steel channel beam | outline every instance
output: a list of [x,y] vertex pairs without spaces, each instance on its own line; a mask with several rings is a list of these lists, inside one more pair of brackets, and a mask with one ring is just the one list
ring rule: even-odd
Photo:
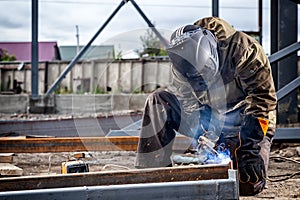
[[284,143],[300,143],[300,128],[298,127],[294,127],[296,128],[276,128],[276,129],[275,133],[273,142]]
[[168,167],[141,169],[135,169],[112,171],[105,171],[82,173],[58,174],[54,175],[27,176],[0,178],[1,186],[0,191],[10,191],[28,190],[41,189],[60,188],[71,187],[90,186],[119,185],[126,184],[149,183],[170,182],[185,181],[194,181],[216,179],[227,179],[228,177],[227,171],[232,168],[231,162],[227,164],[212,164],[188,166]]
[[[15,137],[0,137],[0,153],[30,153],[63,152],[86,151],[136,151],[139,138],[139,136],[116,136],[114,137],[74,137],[52,138],[37,138]],[[189,147],[191,143],[191,139],[187,137],[183,136],[177,136],[174,141],[173,147],[174,151],[185,151]]]
[[[38,153],[63,152],[86,151],[136,151],[139,138],[138,133],[140,132],[137,130],[125,131],[114,132],[110,137],[74,137],[52,138],[37,138],[15,137],[4,137],[0,138],[0,152],[3,153]],[[274,138],[274,142],[286,142],[291,143],[296,142],[300,142],[300,128],[277,128],[275,134]],[[187,137],[181,135],[177,135],[174,142],[173,150],[181,152],[187,149],[191,143],[191,139]]]
[[137,147],[138,137],[74,137],[52,138],[40,138],[8,137],[2,137],[0,140],[0,152],[3,153],[13,152],[16,153],[31,153],[54,152],[63,152],[86,151],[118,151],[122,150],[127,151],[135,151]]
[[136,199],[151,200],[155,199],[160,200],[172,200],[176,199],[180,200],[185,199],[201,199],[205,200],[218,199],[239,199],[239,189],[237,175],[237,170],[228,170],[229,179],[217,179],[213,180],[191,181],[171,182],[157,183],[136,184],[103,186],[90,186],[66,188],[47,189],[4,192],[0,192],[0,198],[11,200],[9,199],[17,200],[22,199],[41,200],[39,199],[48,200],[56,199],[67,200],[71,199],[73,200],[110,199],[115,200],[124,199]]

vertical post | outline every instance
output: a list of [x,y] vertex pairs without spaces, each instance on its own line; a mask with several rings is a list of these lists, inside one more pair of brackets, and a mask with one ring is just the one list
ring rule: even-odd
[[263,13],[262,4],[262,0],[258,0],[258,7],[259,11],[258,16],[258,25],[259,31],[258,29],[259,33],[259,43],[262,44],[262,17]]
[[32,65],[31,74],[31,85],[32,99],[37,99],[38,97],[38,0],[32,0],[32,33],[31,52],[31,67]]
[[[297,29],[298,31],[297,23],[298,19],[297,12],[297,5],[294,1],[278,0],[271,1],[271,18],[276,18],[271,21],[271,25],[276,27],[271,28],[272,35],[271,36],[272,42],[271,49],[272,53],[282,49],[292,44],[297,42]],[[286,58],[278,62],[276,66],[272,65],[274,71],[275,77],[275,85],[277,90],[282,88],[293,80],[298,77],[297,66],[297,53],[294,53]],[[297,111],[298,104],[297,95],[297,91],[293,91],[288,95],[278,102],[278,118],[277,122],[281,124],[294,123],[298,123],[298,109]],[[273,33],[275,31],[278,33]],[[277,11],[277,13],[273,12]]]
[[219,17],[219,0],[212,0],[212,16]]
[[76,26],[76,33],[77,47],[77,52],[76,53],[78,54],[80,50],[79,45],[79,28],[77,24]]
[[[271,16],[270,17],[271,21],[270,25],[272,26],[270,28],[271,32],[271,54],[273,54],[277,52],[278,50],[278,39],[277,41],[278,35],[278,0],[272,0],[271,2],[270,0],[271,13],[270,11]],[[279,63],[275,62],[271,64],[273,80],[274,80],[275,86],[276,91],[278,91],[278,84],[277,86],[278,80],[278,64]]]

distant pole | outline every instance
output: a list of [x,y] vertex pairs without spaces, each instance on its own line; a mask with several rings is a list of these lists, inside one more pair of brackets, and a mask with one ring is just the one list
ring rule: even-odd
[[76,27],[76,32],[77,46],[77,53],[76,51],[77,55],[79,51],[80,51],[79,44],[79,28],[77,24]]
[[32,99],[37,99],[38,97],[38,60],[39,62],[38,57],[38,0],[32,0],[32,33],[31,52],[31,67],[32,65],[31,74],[31,87]]

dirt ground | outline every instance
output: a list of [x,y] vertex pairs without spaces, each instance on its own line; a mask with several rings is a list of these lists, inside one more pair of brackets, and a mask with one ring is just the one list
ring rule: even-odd
[[[271,156],[268,175],[269,179],[267,183],[267,188],[261,193],[254,197],[241,197],[242,200],[257,199],[300,199],[300,144],[274,144],[271,152]],[[29,154],[21,153],[14,156],[14,164],[24,170],[24,175],[58,174],[61,173],[61,163],[73,157],[74,153],[43,153],[35,154],[33,153]],[[89,168],[91,172],[107,170],[115,170],[130,169],[134,168],[135,152],[117,151],[105,152],[91,152],[85,153],[85,157],[84,160],[89,164]],[[299,173],[291,177],[287,176],[294,173]],[[270,180],[278,180],[274,182]],[[279,181],[279,179],[287,179],[283,180]]]

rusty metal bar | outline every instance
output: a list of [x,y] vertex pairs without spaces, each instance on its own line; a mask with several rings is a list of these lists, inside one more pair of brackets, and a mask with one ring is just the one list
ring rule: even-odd
[[119,137],[75,137],[53,138],[20,138],[16,137],[16,138],[6,137],[0,138],[0,152],[3,153],[11,152],[16,153],[30,153],[53,152],[61,152],[84,151],[118,151],[122,150],[129,151],[135,150],[138,142],[138,137],[124,137]]
[[[139,137],[137,136],[117,136],[115,137],[74,137],[52,138],[37,138],[15,137],[4,137],[0,138],[0,153],[35,153],[58,152],[63,152],[86,151],[118,151],[122,150],[127,151],[136,151]],[[174,150],[185,150],[191,143],[191,139],[184,136],[177,136],[174,143]]]
[[1,186],[0,191],[7,191],[30,190],[36,189],[57,188],[71,187],[86,186],[90,186],[130,184],[143,183],[187,181],[193,181],[215,179],[227,179],[228,177],[227,171],[232,168],[231,162],[227,164],[200,165],[190,166],[169,167],[142,169],[135,169],[115,171],[108,171],[71,174],[65,174],[41,176],[28,176],[18,177],[0,178]]

